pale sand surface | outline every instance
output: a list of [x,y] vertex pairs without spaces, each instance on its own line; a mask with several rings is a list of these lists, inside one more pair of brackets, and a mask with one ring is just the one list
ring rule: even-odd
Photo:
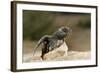
[[[56,58],[50,59],[52,60],[47,60],[48,61],[56,61],[57,59],[57,61],[70,60],[77,60],[90,59],[91,58],[91,54],[90,51],[83,52],[77,51],[68,51],[68,55],[60,56]],[[42,60],[39,53],[36,53],[38,54],[34,56],[31,54],[25,54],[25,56],[23,58],[24,62],[32,62],[43,61],[47,61],[45,60]]]

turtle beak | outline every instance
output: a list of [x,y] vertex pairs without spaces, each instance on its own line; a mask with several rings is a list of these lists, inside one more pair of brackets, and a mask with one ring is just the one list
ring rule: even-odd
[[68,27],[66,27],[68,30],[68,35],[71,35],[72,33],[72,29]]
[[72,33],[72,29],[71,28],[69,32]]
[[72,33],[72,29],[68,27],[65,28],[69,30],[69,33]]
[[72,29],[69,30],[69,35],[72,35]]

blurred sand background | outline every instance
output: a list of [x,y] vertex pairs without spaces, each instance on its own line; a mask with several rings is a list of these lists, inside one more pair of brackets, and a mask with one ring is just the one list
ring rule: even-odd
[[91,35],[91,15],[86,13],[73,13],[57,12],[52,12],[40,11],[36,11],[24,10],[23,13],[23,62],[31,62],[42,61],[40,57],[41,52],[41,48],[38,48],[35,55],[33,57],[34,48],[36,45],[38,41],[42,36],[47,35],[52,35],[52,33],[56,31],[59,28],[63,26],[67,26],[71,28],[72,30],[72,32],[70,36],[66,37],[66,40],[65,41],[68,46],[69,50],[68,48],[68,55],[62,56],[59,57],[51,60],[49,61],[55,61],[55,60],[59,61],[66,60],[77,60],[90,59],[91,57],[91,48],[90,44],[92,43],[90,43],[91,37],[90,39]]

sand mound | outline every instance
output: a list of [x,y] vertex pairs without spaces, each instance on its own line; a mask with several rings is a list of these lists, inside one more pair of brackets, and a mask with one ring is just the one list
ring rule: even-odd
[[24,55],[23,60],[25,62],[34,62],[47,61],[57,61],[70,60],[77,60],[86,59],[90,59],[91,55],[90,51],[68,51],[68,47],[67,46],[65,42],[62,46],[46,54],[45,53],[44,60],[42,60],[40,56],[41,56],[41,52],[37,52],[33,57],[32,52],[31,54],[29,53]]

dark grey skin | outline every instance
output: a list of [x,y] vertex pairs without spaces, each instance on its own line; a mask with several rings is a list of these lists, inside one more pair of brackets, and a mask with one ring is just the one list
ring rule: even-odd
[[38,43],[36,47],[37,49],[42,43],[42,52],[41,57],[43,60],[44,55],[50,51],[51,51],[61,46],[64,42],[64,38],[70,34],[71,30],[70,28],[66,27],[62,27],[60,28],[55,32],[51,35],[46,35],[41,38]]

